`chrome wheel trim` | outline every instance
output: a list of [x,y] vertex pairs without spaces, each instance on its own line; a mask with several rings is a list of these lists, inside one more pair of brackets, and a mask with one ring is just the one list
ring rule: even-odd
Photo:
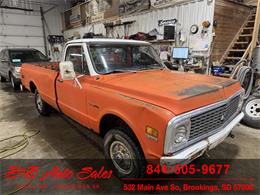
[[43,103],[39,93],[37,93],[36,98],[36,105],[39,111],[42,112]]
[[133,158],[130,151],[126,146],[125,144],[119,141],[114,141],[110,146],[110,158],[111,158],[113,163],[117,170],[124,174],[130,174],[133,170],[134,169]]
[[245,110],[248,115],[252,118],[260,119],[260,99],[254,99],[247,103]]

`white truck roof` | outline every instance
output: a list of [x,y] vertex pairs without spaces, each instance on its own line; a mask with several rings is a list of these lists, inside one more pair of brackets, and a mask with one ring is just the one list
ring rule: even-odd
[[120,39],[110,39],[101,38],[97,39],[80,39],[74,40],[67,42],[67,44],[80,43],[87,43],[91,44],[91,43],[93,44],[98,43],[103,44],[101,43],[105,44],[107,43],[114,44],[112,43],[117,44],[134,44],[139,45],[137,44],[145,45],[149,45],[150,43],[143,41],[130,40]]

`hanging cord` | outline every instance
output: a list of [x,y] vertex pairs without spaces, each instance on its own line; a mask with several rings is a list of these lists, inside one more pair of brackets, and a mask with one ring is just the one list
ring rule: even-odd
[[248,63],[248,61],[244,59],[245,60],[241,60],[236,64],[234,69],[233,70],[231,74],[231,78],[234,79],[240,68],[244,66],[244,65]]
[[[248,99],[248,98],[250,95],[253,87],[254,77],[254,69],[250,66],[250,62],[249,62],[246,60],[240,60],[242,61],[238,62],[232,73],[231,78],[234,79],[238,80],[241,84],[241,85],[245,90],[245,92],[244,99]],[[250,77],[249,79],[249,83],[245,83],[245,82],[248,77]],[[245,63],[248,66],[244,66]]]

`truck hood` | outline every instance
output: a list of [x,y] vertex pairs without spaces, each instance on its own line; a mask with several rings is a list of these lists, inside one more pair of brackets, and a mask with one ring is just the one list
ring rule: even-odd
[[224,89],[236,84],[240,85],[234,80],[196,74],[164,70],[153,70],[151,71],[146,71],[131,73],[116,74],[103,76],[102,81],[103,86],[116,91],[116,93],[124,97],[128,97],[128,100],[135,99],[166,109],[177,115],[214,103],[221,101],[227,98]]

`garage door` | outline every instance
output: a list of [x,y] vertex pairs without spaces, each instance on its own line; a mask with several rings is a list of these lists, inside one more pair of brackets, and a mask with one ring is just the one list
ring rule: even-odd
[[0,49],[8,47],[18,47],[22,48],[26,47],[35,48],[43,52],[44,52],[44,44],[42,27],[42,23],[41,19],[40,12],[27,12],[18,10],[14,10],[0,9]]

